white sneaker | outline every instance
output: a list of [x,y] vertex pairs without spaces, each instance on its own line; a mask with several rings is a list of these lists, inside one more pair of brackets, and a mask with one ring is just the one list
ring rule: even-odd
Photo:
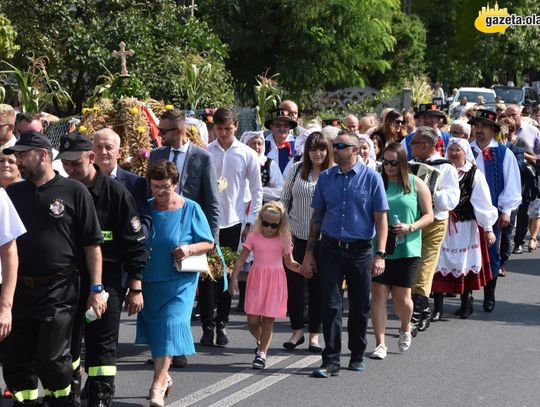
[[374,359],[382,359],[386,358],[387,354],[387,347],[383,344],[379,344],[372,353],[371,356]]
[[412,338],[410,331],[406,332],[400,332],[399,338],[398,341],[398,345],[400,352],[404,352],[408,350],[411,344]]

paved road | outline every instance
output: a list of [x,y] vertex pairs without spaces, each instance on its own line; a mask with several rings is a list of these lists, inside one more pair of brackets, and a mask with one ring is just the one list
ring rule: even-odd
[[[382,361],[368,359],[366,372],[360,373],[342,370],[340,376],[327,379],[309,378],[312,369],[320,364],[320,357],[309,353],[306,344],[293,353],[282,350],[281,343],[289,339],[289,326],[286,320],[280,320],[277,324],[266,370],[257,372],[251,370],[254,342],[247,330],[244,315],[233,314],[229,329],[231,344],[225,349],[198,346],[198,354],[189,358],[189,367],[172,370],[171,375],[174,381],[173,393],[168,401],[170,407],[191,406],[291,406],[298,405],[321,406],[400,406],[404,405],[425,406],[539,406],[540,361],[540,253],[515,255],[508,264],[508,277],[499,279],[496,308],[491,315],[482,311],[482,293],[477,293],[475,300],[475,312],[468,320],[462,320],[452,315],[459,303],[459,298],[445,299],[445,318],[414,339],[411,349],[400,355],[397,348],[398,321],[391,315],[387,332],[388,357]],[[122,333],[119,348],[120,358],[115,406],[124,407],[147,405],[146,398],[152,375],[151,366],[144,364],[149,355],[146,349],[132,345],[135,328],[135,318],[122,319]],[[198,323],[193,328],[195,340],[199,340],[201,331]],[[374,348],[374,340],[370,326],[368,351]],[[342,365],[347,365],[350,354],[346,351],[342,359]],[[343,343],[346,350],[347,337],[344,333]]]

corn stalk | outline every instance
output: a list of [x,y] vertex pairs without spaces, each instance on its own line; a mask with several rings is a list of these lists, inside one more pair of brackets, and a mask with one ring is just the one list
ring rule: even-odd
[[256,101],[257,104],[256,108],[259,122],[262,128],[268,112],[278,107],[278,106],[281,101],[282,91],[279,87],[277,80],[279,74],[275,74],[269,77],[268,78],[268,71],[263,74],[257,76],[256,79],[257,84],[254,88]]

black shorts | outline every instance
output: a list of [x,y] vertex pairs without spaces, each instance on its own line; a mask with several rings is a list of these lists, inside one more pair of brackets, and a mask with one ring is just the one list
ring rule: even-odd
[[392,286],[398,286],[408,288],[412,288],[416,271],[419,261],[419,257],[409,257],[411,258],[391,259],[387,259],[385,262],[385,271],[379,276],[372,278],[372,282],[376,282],[382,284]]

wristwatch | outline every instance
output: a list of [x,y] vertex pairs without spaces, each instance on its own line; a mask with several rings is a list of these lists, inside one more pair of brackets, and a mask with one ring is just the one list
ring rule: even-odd
[[101,284],[94,284],[90,285],[90,292],[99,293],[103,292],[104,290],[104,286]]
[[379,256],[383,259],[385,259],[387,255],[386,252],[382,251],[377,251],[375,254],[375,256]]

